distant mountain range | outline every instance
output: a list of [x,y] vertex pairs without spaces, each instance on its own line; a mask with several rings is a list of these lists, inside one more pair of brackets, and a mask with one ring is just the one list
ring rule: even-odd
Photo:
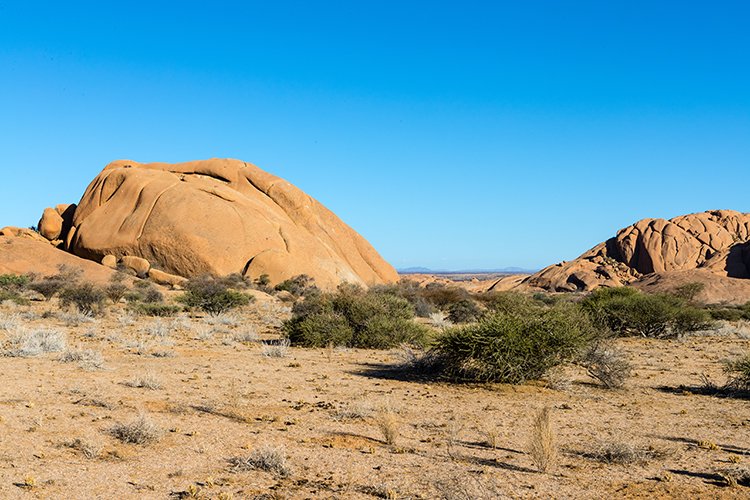
[[537,270],[524,269],[519,267],[510,267],[491,269],[475,269],[455,270],[433,269],[422,267],[410,267],[398,269],[399,274],[491,274],[495,273],[510,274],[534,274]]

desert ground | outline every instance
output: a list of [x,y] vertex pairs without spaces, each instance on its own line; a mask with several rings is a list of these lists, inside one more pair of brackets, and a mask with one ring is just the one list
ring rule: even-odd
[[[22,305],[6,302],[0,306],[0,333],[6,342],[19,332],[46,331],[57,352],[28,356],[4,356],[0,394],[0,498],[459,498],[739,498],[748,496],[748,487],[728,483],[724,471],[750,466],[750,409],[746,399],[705,395],[700,388],[707,378],[721,383],[725,378],[720,361],[746,352],[750,346],[750,324],[724,322],[719,329],[673,340],[630,338],[616,340],[636,369],[623,389],[604,390],[580,368],[568,367],[541,381],[515,386],[500,384],[450,384],[423,380],[392,368],[402,360],[400,350],[310,349],[277,345],[279,323],[290,313],[283,302],[259,302],[217,317],[197,315],[161,319],[131,316],[122,304],[110,306],[104,316],[92,319],[58,309],[55,300]],[[555,460],[546,473],[539,472],[528,451],[537,413],[550,408]],[[248,466],[248,457],[266,456],[264,466]],[[145,442],[128,444],[129,431]]]

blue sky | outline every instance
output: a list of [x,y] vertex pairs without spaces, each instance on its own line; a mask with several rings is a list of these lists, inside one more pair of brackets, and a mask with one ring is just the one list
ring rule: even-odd
[[540,267],[574,257],[637,219],[724,208],[750,212],[750,3],[738,1],[694,2],[689,1],[359,2],[179,2],[0,2],[0,225],[34,225],[46,205],[78,201],[87,184],[110,160],[175,161],[228,156],[246,160],[290,181],[317,198],[367,238],[393,265],[450,268]]

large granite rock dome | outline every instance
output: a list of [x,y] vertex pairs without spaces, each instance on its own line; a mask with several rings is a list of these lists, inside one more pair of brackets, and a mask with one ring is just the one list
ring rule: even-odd
[[119,259],[127,256],[144,258],[152,267],[171,274],[187,277],[204,273],[220,274],[241,273],[253,278],[267,273],[273,283],[301,274],[311,275],[319,286],[330,288],[344,281],[366,285],[397,281],[398,274],[373,248],[368,242],[321,204],[288,182],[243,161],[228,159],[214,159],[176,164],[156,163],[142,164],[131,161],[117,161],[108,165],[89,185],[75,211],[70,229],[64,236],[66,249],[79,256],[98,261],[109,255]]

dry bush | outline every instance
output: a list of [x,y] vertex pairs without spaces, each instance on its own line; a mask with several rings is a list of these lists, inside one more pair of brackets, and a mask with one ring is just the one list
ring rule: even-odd
[[430,325],[434,327],[434,328],[443,329],[453,326],[453,323],[449,320],[444,312],[437,311],[439,312],[430,313],[428,317]]
[[736,465],[734,466],[720,469],[716,471],[718,475],[722,477],[728,486],[734,488],[741,485],[741,486],[750,487],[750,468],[742,466]]
[[544,407],[538,414],[534,420],[532,431],[528,447],[528,451],[538,471],[545,473],[550,470],[556,459],[557,452],[554,431],[551,424],[551,411],[549,407]]
[[502,434],[500,430],[497,426],[492,426],[488,425],[482,429],[482,434],[484,437],[484,443],[488,448],[497,449],[500,443],[500,439]]
[[725,370],[729,375],[729,379],[726,385],[726,389],[737,391],[750,391],[750,354],[747,354],[742,357],[725,363]]
[[279,358],[283,358],[289,355],[289,351],[290,343],[289,339],[283,338],[285,339],[280,339],[277,343],[273,344],[264,344],[262,351],[262,355],[266,357]]
[[584,453],[582,455],[593,460],[608,464],[628,465],[631,464],[643,464],[653,460],[663,458],[669,454],[663,450],[658,450],[652,447],[644,447],[629,443],[621,442],[605,442],[598,445],[596,449],[590,452]]
[[372,416],[374,412],[374,410],[371,403],[365,400],[358,400],[356,401],[351,401],[340,408],[333,414],[333,418],[338,421],[343,420],[363,420]]
[[59,361],[65,363],[77,363],[82,367],[88,369],[101,369],[105,363],[101,352],[89,349],[68,349],[60,356]]
[[18,328],[19,324],[19,314],[12,314],[8,315],[2,314],[4,315],[0,315],[0,330],[3,330],[7,332],[10,332]]
[[156,375],[152,373],[147,373],[142,375],[134,377],[133,379],[124,383],[125,386],[136,388],[144,388],[150,390],[157,390],[162,388],[162,383]]
[[475,476],[467,474],[461,474],[445,480],[440,480],[434,483],[434,487],[439,495],[435,498],[442,500],[493,500],[507,497],[507,494],[502,493],[499,485],[495,479]]
[[93,315],[89,313],[77,311],[67,311],[60,314],[59,319],[67,326],[72,327],[76,327],[83,323],[90,323],[95,321]]
[[602,341],[600,342],[595,342],[586,352],[581,359],[581,363],[587,370],[590,376],[596,379],[605,387],[609,389],[616,389],[622,387],[632,371],[632,366],[623,351],[619,349],[609,342]]
[[21,329],[9,336],[8,343],[8,349],[4,351],[5,356],[14,357],[31,357],[46,353],[57,352],[63,351],[66,346],[66,334],[60,331],[49,329],[39,329],[31,330]]
[[170,336],[170,326],[164,322],[160,320],[155,320],[149,324],[144,327],[144,331],[150,335],[156,337],[161,338],[165,338]]
[[236,342],[245,343],[252,343],[258,341],[258,335],[254,328],[249,326],[241,331],[234,334],[233,338]]
[[400,436],[400,423],[397,416],[393,410],[383,409],[375,415],[375,422],[379,429],[385,443],[392,446],[395,444]]
[[291,469],[287,462],[285,451],[284,447],[263,446],[253,451],[248,457],[233,457],[228,460],[234,471],[239,471],[260,470],[272,473],[283,478],[291,476]]
[[79,438],[77,438],[70,441],[65,442],[61,445],[68,448],[73,449],[81,453],[85,458],[92,459],[99,457],[101,450],[101,446],[98,446],[97,444],[85,441]]
[[112,427],[109,431],[112,436],[125,443],[143,445],[155,442],[161,437],[162,432],[160,428],[145,415],[141,415],[134,420],[127,423],[118,423]]

